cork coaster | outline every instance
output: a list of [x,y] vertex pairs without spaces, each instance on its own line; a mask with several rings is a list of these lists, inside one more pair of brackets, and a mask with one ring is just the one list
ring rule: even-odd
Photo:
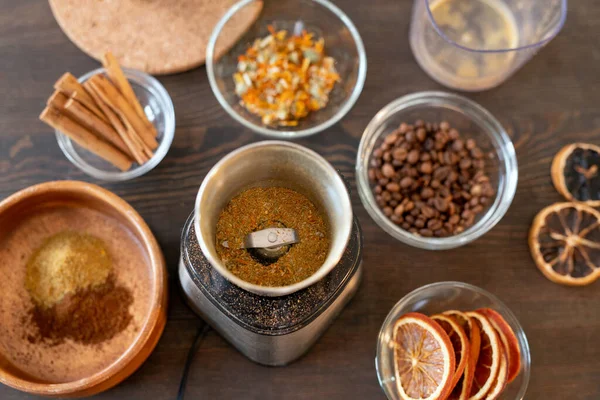
[[[65,33],[82,51],[99,60],[107,50],[112,51],[122,66],[144,71],[151,74],[168,74],[181,72],[203,65],[209,38],[215,25],[236,0],[179,0],[173,1],[155,0],[48,0],[57,22]],[[262,1],[258,1],[238,12],[221,36],[217,53],[227,50],[241,37],[257,18],[262,8]]]

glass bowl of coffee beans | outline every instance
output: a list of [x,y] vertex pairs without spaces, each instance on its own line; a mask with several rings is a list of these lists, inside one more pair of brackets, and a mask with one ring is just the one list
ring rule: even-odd
[[396,239],[416,247],[435,250],[455,248],[475,240],[495,226],[504,215],[512,202],[517,187],[518,169],[514,146],[501,124],[486,110],[474,102],[462,96],[441,92],[421,92],[402,97],[385,106],[371,121],[364,132],[358,151],[356,173],[360,198],[367,211],[379,226]]

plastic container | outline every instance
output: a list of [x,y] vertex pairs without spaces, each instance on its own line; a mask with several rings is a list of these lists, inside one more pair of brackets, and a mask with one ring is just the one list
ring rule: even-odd
[[513,330],[518,340],[521,354],[521,369],[519,374],[505,389],[501,396],[503,400],[522,400],[526,392],[530,376],[531,360],[528,342],[525,334],[517,319],[510,309],[496,297],[483,289],[472,285],[460,282],[439,282],[420,287],[403,297],[392,309],[387,316],[380,331],[378,339],[376,362],[377,373],[379,382],[388,399],[393,400],[400,399],[398,392],[394,368],[392,336],[394,323],[401,316],[410,312],[418,312],[428,315],[439,313],[449,310],[470,311],[485,307],[493,309],[501,314]]
[[[56,130],[56,135],[59,146],[67,158],[76,166],[84,172],[92,177],[106,181],[126,181],[143,175],[157,166],[166,155],[172,143],[175,132],[175,114],[173,104],[168,93],[158,80],[145,73],[128,69],[122,69],[148,118],[154,125],[157,131],[157,140],[159,144],[152,158],[142,165],[134,163],[130,170],[124,172],[75,143],[67,136]],[[105,74],[105,68],[99,68],[85,74],[78,79],[81,84],[96,74]]]
[[[489,112],[473,101],[458,95],[441,92],[420,92],[399,98],[386,106],[376,114],[365,130],[359,146],[356,165],[356,178],[360,198],[368,213],[381,228],[398,240],[415,247],[434,250],[449,249],[464,245],[480,237],[497,224],[507,211],[513,199],[516,189],[518,177],[518,170],[516,156],[513,144],[502,126]],[[490,156],[486,161],[485,171],[494,187],[496,195],[493,201],[477,218],[472,226],[459,234],[443,238],[429,238],[415,235],[399,227],[387,218],[377,204],[368,177],[369,164],[373,151],[386,135],[395,129],[403,122],[411,123],[418,119],[434,122],[447,121],[467,138],[474,138],[482,150]]]
[[558,34],[565,22],[567,10],[567,0],[414,0],[410,34],[410,43],[414,56],[424,71],[441,84],[455,89],[467,91],[478,91],[487,89],[500,85],[547,43]]
[[[326,0],[283,0],[264,2],[262,12],[257,20],[235,46],[222,54],[217,54],[215,50],[223,47],[220,43],[221,33],[227,30],[229,24],[236,24],[235,16],[247,7],[251,7],[262,0],[242,0],[235,4],[217,24],[212,34],[207,48],[206,63],[208,78],[214,94],[221,105],[231,117],[248,128],[258,133],[272,138],[285,139],[295,139],[319,133],[339,121],[352,107],[362,91],[366,75],[367,65],[365,49],[361,38],[356,28],[348,16],[332,3]],[[249,112],[239,103],[240,99],[236,94],[233,76],[237,69],[237,58],[245,52],[255,39],[269,35],[268,25],[272,25],[277,29],[285,29],[291,33],[305,30],[325,39],[325,52],[336,60],[335,66],[341,78],[341,82],[336,83],[326,107],[310,114],[299,121],[296,127],[273,127],[264,125],[259,117]]]

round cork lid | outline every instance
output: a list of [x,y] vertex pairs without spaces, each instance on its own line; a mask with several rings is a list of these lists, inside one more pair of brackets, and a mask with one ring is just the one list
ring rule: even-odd
[[[152,74],[168,74],[181,72],[203,65],[209,38],[215,25],[236,0],[178,0],[174,1],[156,0],[48,0],[57,22],[65,33],[82,51],[99,60],[106,51],[111,50],[122,66],[140,70]],[[262,8],[262,2],[257,2],[251,7],[247,7],[236,15],[238,23],[227,24],[230,28],[222,33],[223,48],[219,51],[225,51],[236,42],[257,18]]]

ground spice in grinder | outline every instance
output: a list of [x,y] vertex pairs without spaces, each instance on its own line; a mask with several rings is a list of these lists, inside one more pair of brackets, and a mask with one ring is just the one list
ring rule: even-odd
[[84,344],[97,344],[112,338],[127,327],[132,319],[129,308],[133,301],[133,296],[129,290],[117,284],[110,257],[101,240],[90,235],[67,231],[52,236],[33,254],[27,264],[25,284],[34,305],[29,313],[28,318],[35,326],[35,331],[27,337],[31,343],[43,342],[52,345],[63,343],[67,339]]
[[[305,196],[291,189],[280,187],[255,187],[244,191],[232,199],[220,214],[216,231],[216,250],[226,267],[234,274],[245,281],[262,286],[284,286],[294,284],[307,278],[316,272],[322,265],[328,255],[330,244],[330,236],[329,229],[317,207]],[[289,245],[284,254],[274,261],[267,261],[259,257],[250,249],[242,248],[246,235],[268,228],[290,228],[295,230],[299,239],[298,243]]]

